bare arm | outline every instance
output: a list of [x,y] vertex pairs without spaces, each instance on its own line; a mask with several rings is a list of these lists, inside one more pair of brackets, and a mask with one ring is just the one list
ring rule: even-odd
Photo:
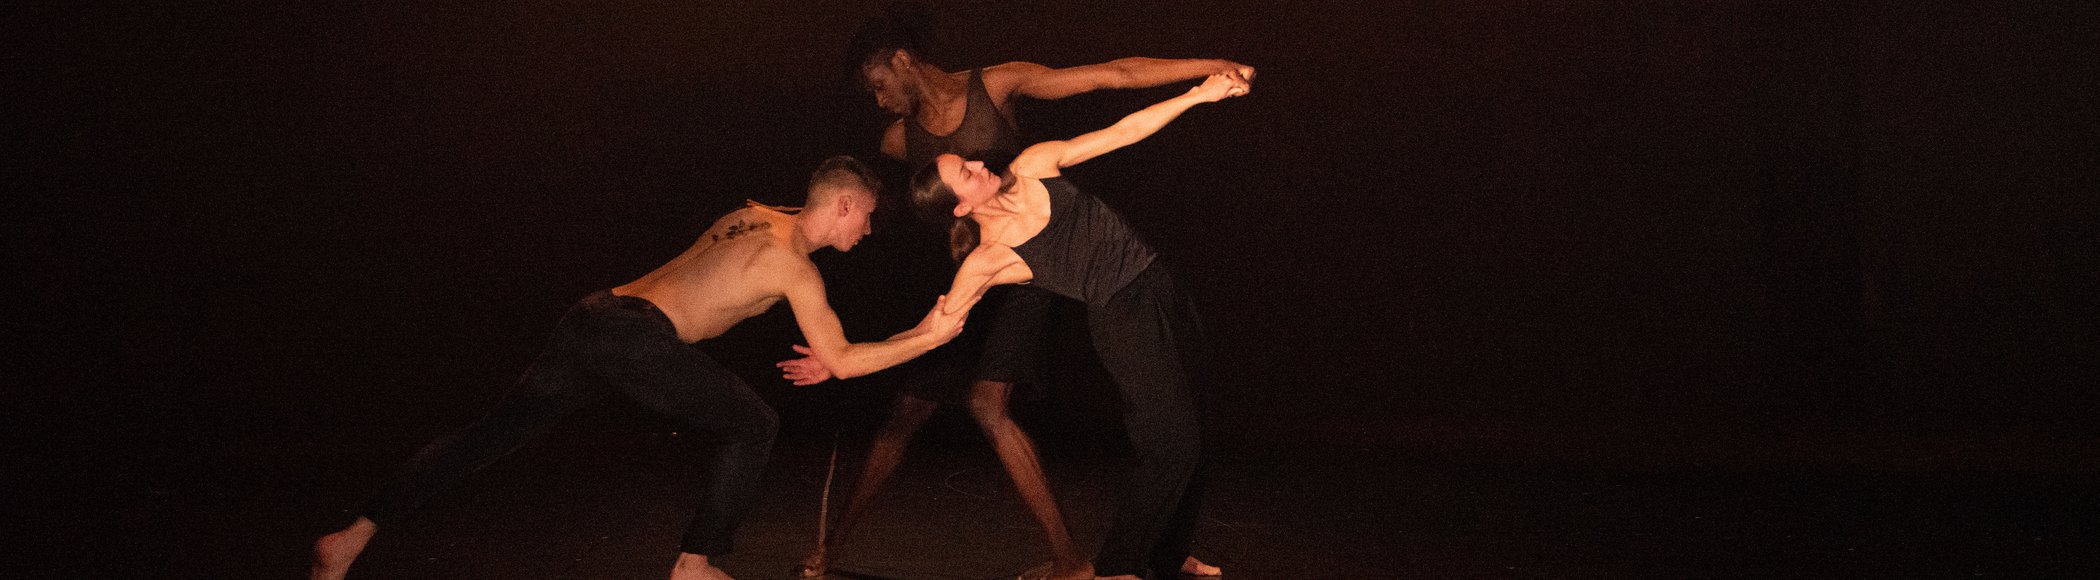
[[1007,284],[1018,284],[1030,281],[1032,277],[1020,257],[1010,247],[988,244],[980,246],[967,255],[959,267],[950,289],[941,302],[946,312],[952,314],[961,314],[976,303],[992,286]]
[[[802,345],[795,345],[791,348],[804,357],[776,362],[775,367],[782,369],[783,378],[798,386],[814,385],[835,377],[832,370],[820,359],[813,348]],[[959,332],[967,313],[957,314],[948,314],[944,312],[946,297],[942,296],[919,325],[890,337],[888,341],[915,340],[922,336],[941,332],[945,321],[953,321],[955,331]],[[939,344],[953,338],[951,333],[948,338],[940,339]]]
[[1018,95],[1035,99],[1053,100],[1102,89],[1127,89],[1152,87],[1219,74],[1235,77],[1242,81],[1251,81],[1255,69],[1232,61],[1219,59],[1166,59],[1131,57],[1103,63],[1056,69],[1034,63],[1022,62],[1008,63],[987,69],[987,88],[999,102],[1006,102],[1006,95]]
[[[1017,254],[1006,248],[1005,253],[1011,260],[1002,262],[978,254],[987,252],[987,247],[981,247],[963,261],[950,292],[937,299],[935,306],[917,326],[892,336],[883,343],[906,343],[937,338],[936,346],[945,343],[959,333],[969,311],[992,285],[1028,282],[1024,266],[1014,267],[1021,263]],[[783,378],[798,386],[814,385],[834,377],[850,379],[852,369],[841,372],[827,361],[843,359],[841,355],[824,355],[811,346],[795,345],[792,349],[804,357],[777,362],[775,366],[783,370]],[[803,319],[798,309],[798,321]],[[864,345],[846,345],[850,348]],[[811,331],[805,330],[806,339]]]
[[905,136],[904,119],[898,119],[885,129],[880,146],[880,150],[884,155],[900,161],[905,159],[905,149],[906,143]]
[[944,315],[938,306],[917,327],[881,342],[849,343],[844,335],[842,325],[828,303],[822,281],[814,266],[805,260],[795,260],[785,273],[784,292],[812,356],[838,378],[850,378],[864,375],[908,361],[950,340],[960,331],[965,314]]
[[1063,141],[1047,141],[1027,148],[1010,164],[1010,170],[1016,175],[1039,178],[1060,175],[1060,170],[1139,141],[1153,134],[1193,106],[1245,94],[1248,90],[1246,83],[1226,75],[1211,75],[1200,85],[1183,94],[1153,105],[1127,116],[1112,126]]

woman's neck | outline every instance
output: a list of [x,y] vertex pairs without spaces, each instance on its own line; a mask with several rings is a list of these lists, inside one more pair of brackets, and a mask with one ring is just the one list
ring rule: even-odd
[[1002,174],[1000,189],[992,198],[972,211],[969,217],[978,224],[984,240],[995,240],[1003,229],[1011,224],[1012,220],[1026,212],[1020,193],[1021,179],[1008,171]]

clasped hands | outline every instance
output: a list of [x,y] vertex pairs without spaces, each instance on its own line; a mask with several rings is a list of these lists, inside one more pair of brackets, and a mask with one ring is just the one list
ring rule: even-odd
[[[936,340],[936,345],[946,343],[959,335],[965,324],[970,310],[982,297],[973,298],[950,313],[946,295],[937,298],[936,304],[914,327],[891,338],[897,340],[925,336],[929,336]],[[775,366],[783,371],[783,378],[798,386],[809,386],[834,378],[834,373],[809,346],[797,344],[791,347],[804,357],[777,362]]]

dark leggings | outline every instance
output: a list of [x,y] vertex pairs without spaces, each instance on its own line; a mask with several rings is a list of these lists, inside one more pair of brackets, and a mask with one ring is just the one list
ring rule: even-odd
[[1123,394],[1125,424],[1137,461],[1101,550],[1095,560],[1096,573],[1102,576],[1130,574],[1145,577],[1148,566],[1159,577],[1171,576],[1188,555],[1201,495],[1198,473],[1204,464],[1202,393],[1190,384],[1189,362],[1202,360],[1200,322],[1162,265],[1155,264],[1103,303],[1088,305],[1088,319],[1097,354]]
[[706,474],[697,512],[680,544],[683,552],[710,556],[731,552],[733,532],[751,501],[769,456],[777,427],[777,415],[741,379],[693,347],[678,340],[673,323],[649,301],[600,291],[583,298],[562,317],[543,352],[515,387],[490,413],[459,431],[435,441],[415,455],[366,507],[363,515],[382,526],[396,522],[472,472],[496,460],[546,430],[567,414],[615,392],[674,420],[683,432],[699,436]]

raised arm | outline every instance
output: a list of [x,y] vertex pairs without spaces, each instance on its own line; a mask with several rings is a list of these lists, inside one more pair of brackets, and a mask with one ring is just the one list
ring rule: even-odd
[[1127,89],[1152,87],[1219,74],[1235,77],[1241,81],[1252,81],[1254,68],[1231,61],[1219,59],[1165,59],[1133,57],[1096,64],[1056,69],[1034,63],[1014,62],[987,68],[987,89],[998,102],[1006,102],[1006,95],[1018,95],[1035,99],[1051,100],[1103,89]]
[[836,313],[829,306],[821,278],[813,265],[804,260],[798,260],[784,272],[784,292],[808,346],[808,353],[839,379],[865,375],[905,362],[947,342],[960,332],[966,312],[947,316],[939,306],[914,328],[880,342],[848,343]]
[[1148,137],[1195,105],[1247,94],[1248,84],[1229,75],[1215,74],[1209,76],[1204,83],[1182,94],[1128,115],[1110,127],[1081,135],[1068,140],[1043,142],[1027,148],[1009,166],[1015,175],[1040,178],[1059,175],[1062,168],[1069,167],[1136,142]]

